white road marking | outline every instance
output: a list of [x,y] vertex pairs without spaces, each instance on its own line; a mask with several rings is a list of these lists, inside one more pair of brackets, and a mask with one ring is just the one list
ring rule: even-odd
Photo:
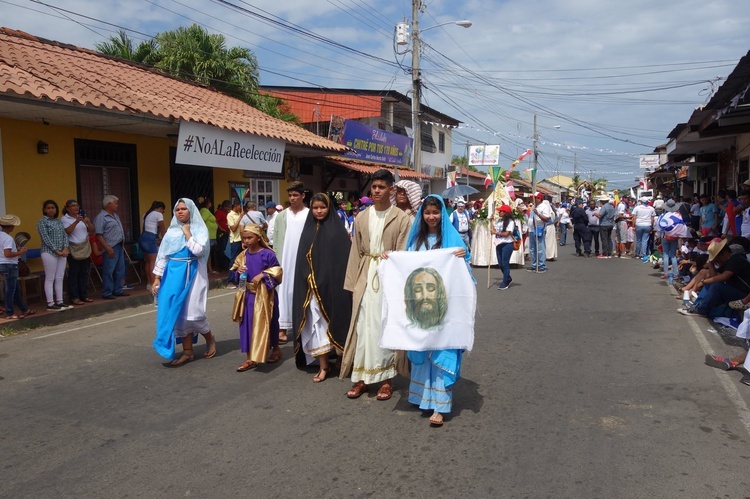
[[[52,333],[32,338],[34,340],[42,339],[77,331],[93,327],[101,326],[107,324],[136,317],[155,313],[157,309],[152,309],[147,311],[117,318],[105,321],[95,322],[97,323],[82,326],[62,331]],[[208,300],[229,296],[233,296],[236,292],[232,292],[208,297]]]

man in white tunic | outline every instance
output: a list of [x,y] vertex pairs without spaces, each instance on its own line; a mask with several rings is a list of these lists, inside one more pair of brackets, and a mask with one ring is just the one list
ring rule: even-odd
[[411,224],[408,216],[401,210],[391,205],[390,196],[394,182],[393,174],[388,170],[383,169],[373,173],[371,190],[374,205],[356,218],[354,224],[354,235],[348,263],[344,289],[353,292],[352,318],[345,346],[341,372],[342,378],[351,373],[351,379],[355,384],[347,394],[348,398],[357,398],[367,391],[370,384],[382,383],[377,395],[378,400],[389,400],[393,391],[391,380],[397,374],[396,357],[392,350],[381,348],[379,343],[382,330],[382,288],[377,275],[376,268],[381,255],[389,251],[404,250]]
[[280,329],[279,340],[282,344],[288,341],[287,330],[292,328],[293,289],[295,269],[299,242],[309,210],[304,204],[304,184],[300,182],[293,182],[288,185],[287,190],[290,206],[278,214],[274,223],[273,232],[274,250],[284,272],[284,278],[277,290],[279,301],[279,325]]

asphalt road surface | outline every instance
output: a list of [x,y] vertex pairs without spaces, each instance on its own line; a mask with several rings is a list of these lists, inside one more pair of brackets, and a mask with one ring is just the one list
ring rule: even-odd
[[207,312],[218,341],[218,356],[204,361],[202,338],[196,350],[198,360],[178,369],[166,369],[152,348],[154,307],[144,306],[78,322],[38,329],[0,340],[0,453],[0,497],[33,497],[557,497],[613,498],[741,497],[750,495],[746,467],[750,456],[750,388],[739,383],[739,372],[724,372],[702,365],[705,352],[736,353],[742,349],[726,345],[705,320],[680,316],[675,294],[640,261],[575,258],[569,244],[544,275],[515,270],[510,290],[496,290],[499,271],[493,268],[493,288],[486,288],[486,269],[474,269],[479,286],[475,346],[464,358],[462,378],[454,388],[454,410],[442,428],[430,428],[422,413],[407,402],[408,380],[398,378],[393,399],[380,403],[372,392],[354,401],[344,397],[351,383],[333,378],[313,385],[312,373],[295,369],[291,344],[283,346],[285,361],[244,373],[234,372],[241,362],[236,325],[229,320],[232,298],[227,290],[211,291]]

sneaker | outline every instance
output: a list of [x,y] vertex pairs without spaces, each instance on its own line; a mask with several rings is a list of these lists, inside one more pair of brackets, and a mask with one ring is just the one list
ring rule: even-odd
[[540,269],[539,268],[538,273],[543,273],[547,271],[547,269],[545,268],[544,269]]
[[56,304],[49,304],[47,307],[47,311],[61,311],[62,309],[63,308]]
[[597,258],[604,259],[608,258],[607,257],[606,255],[598,255]]
[[58,306],[62,309],[74,308],[73,306],[64,302],[59,302],[55,304]]
[[509,288],[510,284],[511,283],[506,284],[502,284],[502,282],[498,287],[497,289],[500,290],[504,290]]
[[681,308],[677,311],[683,315],[690,316],[702,316],[702,314],[697,313],[693,307],[692,307],[688,309]]
[[529,267],[524,269],[528,272],[535,272],[536,270],[536,268],[534,267]]
[[128,283],[124,283],[122,287],[123,290],[130,290],[134,289],[135,286]]
[[237,286],[233,284],[228,284],[226,288],[232,290],[237,289]]
[[726,371],[737,369],[737,365],[732,362],[730,358],[726,357],[721,357],[710,355],[705,355],[705,364],[709,366],[714,367]]

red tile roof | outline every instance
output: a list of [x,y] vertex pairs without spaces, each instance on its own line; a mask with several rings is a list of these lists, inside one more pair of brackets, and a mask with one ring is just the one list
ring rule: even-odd
[[[359,161],[336,157],[337,158],[327,157],[326,162],[361,173],[370,175],[381,169],[387,169],[392,171],[393,167],[388,165]],[[421,173],[418,173],[406,167],[399,167],[398,172],[400,178],[407,179],[421,179],[428,180],[432,177]]]
[[348,119],[357,119],[381,116],[381,103],[382,97],[369,95],[359,95],[328,93],[322,94],[315,92],[276,90],[266,92],[272,95],[283,99],[290,111],[299,117],[302,123],[326,122],[330,121],[332,115],[343,116]]
[[199,85],[174,78],[152,68],[106,56],[87,49],[35,37],[26,33],[6,28],[0,28],[0,94],[11,94],[60,103],[67,103],[88,108],[103,109],[136,116],[149,115],[169,121],[187,120],[213,125],[221,128],[283,140],[289,143],[327,151],[331,153],[343,153],[349,150],[344,146],[272,117],[236,99]]

